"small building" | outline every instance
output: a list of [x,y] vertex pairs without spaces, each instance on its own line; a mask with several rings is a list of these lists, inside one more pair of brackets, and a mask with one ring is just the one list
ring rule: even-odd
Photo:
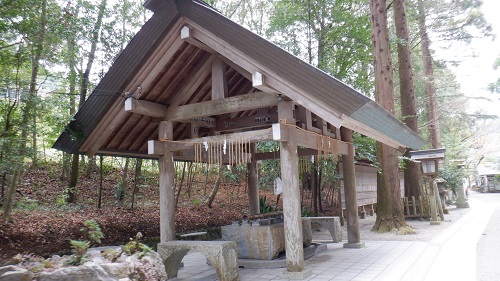
[[485,164],[481,164],[477,166],[478,176],[478,184],[480,192],[500,192],[500,173],[494,164],[483,163]]
[[[298,163],[298,156],[325,155],[342,156],[349,233],[347,245],[360,244],[355,186],[354,157],[351,129],[397,149],[420,148],[426,143],[415,133],[374,101],[347,85],[230,20],[200,0],[148,0],[144,6],[154,13],[123,51],[53,146],[68,153],[82,153],[92,156],[97,154],[158,159],[160,172],[160,229],[161,243],[175,239],[174,180],[174,161],[191,161],[218,164],[246,164],[249,171],[248,185],[250,213],[258,212],[258,188],[254,177],[257,160],[269,157],[280,158],[283,187],[283,211],[286,242],[286,265],[289,272],[300,272],[304,269]],[[275,141],[279,143],[279,152],[259,155],[255,150],[255,144],[264,141]]]

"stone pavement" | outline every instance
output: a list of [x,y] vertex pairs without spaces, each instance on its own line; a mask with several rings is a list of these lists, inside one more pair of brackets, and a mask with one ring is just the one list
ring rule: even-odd
[[[472,210],[429,242],[417,241],[363,241],[367,247],[360,249],[346,249],[342,247],[342,243],[332,243],[328,244],[327,250],[310,259],[305,261],[305,268],[312,271],[312,275],[304,280],[361,280],[476,280],[476,245],[488,223],[495,208],[491,205],[485,204],[475,199],[469,201]],[[218,280],[214,269],[206,264],[206,258],[198,253],[188,253],[184,259],[184,267],[179,272],[179,276],[175,280],[205,281]],[[240,269],[240,280],[287,280],[284,275],[287,270],[281,269]]]

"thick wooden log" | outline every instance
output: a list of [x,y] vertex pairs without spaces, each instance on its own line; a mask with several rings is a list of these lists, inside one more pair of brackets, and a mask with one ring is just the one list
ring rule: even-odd
[[126,98],[124,108],[125,112],[129,112],[149,116],[159,118],[163,118],[166,114],[167,110],[167,106],[160,104],[144,100],[138,100],[131,97],[127,99]]
[[194,118],[217,115],[260,108],[275,106],[278,101],[276,97],[266,93],[259,92],[221,99],[173,107],[169,107],[165,116],[165,119],[171,121],[180,121],[187,120]]
[[[295,142],[296,138],[290,138],[286,141],[280,141],[281,173],[281,177],[283,185],[283,203],[284,225],[285,236],[286,264],[287,270],[291,272],[299,272],[304,270],[304,259],[301,212],[300,197],[297,146]],[[279,101],[278,108],[279,119],[285,121],[290,124],[296,124],[293,115],[293,102]]]
[[356,185],[355,166],[354,159],[355,153],[352,136],[352,131],[344,126],[341,130],[342,141],[349,142],[349,153],[342,156],[343,173],[344,181],[345,202],[347,215],[347,234],[348,242],[343,246],[346,248],[359,248],[364,246],[360,242],[360,235],[358,217],[358,207],[356,193]]
[[212,63],[212,100],[223,99],[228,97],[228,87],[226,73],[226,68],[222,60],[216,57]]
[[248,176],[247,183],[248,188],[249,208],[250,215],[255,215],[260,214],[259,190],[258,186],[257,167],[257,161],[255,160],[256,146],[254,143],[250,145],[251,162],[247,163],[247,172]]
[[264,92],[275,94],[279,92],[278,91],[270,86],[265,82],[265,77],[263,73],[259,72],[254,72],[252,75],[252,86]]
[[[175,190],[174,179],[175,173],[173,159],[173,154],[168,149],[168,143],[163,143],[166,148],[164,154],[159,157],[159,166],[160,204],[160,242],[163,243],[170,241],[175,240]],[[173,137],[173,127],[171,122],[161,121],[159,128],[159,138],[172,139]]]
[[278,115],[275,111],[274,113],[259,113],[254,115],[235,118],[220,119],[216,121],[215,130],[219,132],[237,130],[241,129],[254,128],[271,125],[278,122]]

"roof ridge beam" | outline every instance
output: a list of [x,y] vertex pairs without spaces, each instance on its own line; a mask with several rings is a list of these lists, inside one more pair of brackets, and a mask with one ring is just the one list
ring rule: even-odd
[[168,121],[188,121],[191,119],[204,117],[260,108],[276,106],[278,102],[278,98],[267,93],[257,92],[237,96],[185,105],[180,106],[168,107],[164,105],[144,100],[137,100],[131,97],[126,100],[124,108],[126,112],[144,115],[159,118]]

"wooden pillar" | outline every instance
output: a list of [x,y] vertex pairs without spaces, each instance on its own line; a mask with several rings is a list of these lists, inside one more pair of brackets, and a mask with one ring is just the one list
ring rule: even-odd
[[[164,154],[159,157],[159,174],[160,196],[160,242],[163,243],[169,241],[175,240],[175,191],[174,178],[175,174],[173,158],[173,154],[166,148]],[[173,129],[172,122],[164,121],[159,123],[159,138],[164,139],[173,140]],[[164,144],[167,148],[169,144],[166,141]]]
[[248,176],[247,183],[248,189],[247,187],[249,202],[249,209],[250,215],[255,215],[260,214],[259,190],[258,186],[257,165],[257,161],[255,157],[256,147],[255,143],[251,143],[250,146],[251,162],[247,163],[247,172]]
[[341,135],[342,141],[349,143],[349,151],[348,155],[342,155],[344,185],[344,192],[347,217],[347,234],[348,242],[344,244],[344,248],[359,248],[364,247],[364,243],[360,243],[360,234],[358,218],[358,207],[356,194],[355,167],[354,158],[355,152],[351,130],[343,127],[341,129]]
[[[286,265],[288,271],[293,272],[299,272],[304,270],[304,259],[301,212],[299,182],[298,160],[297,147],[294,139],[291,137],[288,141],[280,142],[281,177],[283,186],[283,204],[284,226],[285,237]],[[293,115],[293,103],[288,101],[280,101],[278,104],[278,114],[280,122],[295,125],[295,121]]]

